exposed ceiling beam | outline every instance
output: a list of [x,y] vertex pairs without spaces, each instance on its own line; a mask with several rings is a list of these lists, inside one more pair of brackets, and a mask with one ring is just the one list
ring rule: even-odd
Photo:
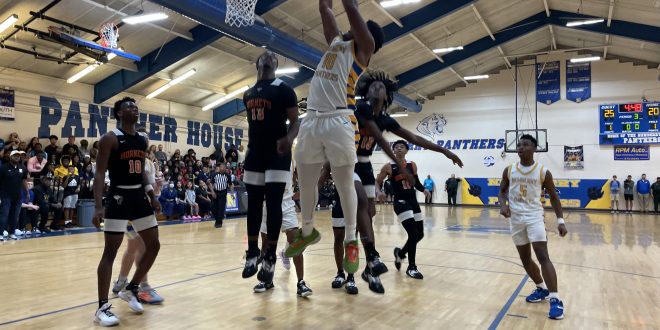
[[546,14],[547,17],[550,17],[550,11],[547,0],[543,0],[544,7]]
[[[603,58],[604,60],[608,58],[607,57],[608,47],[606,47],[608,46],[604,47]],[[605,36],[606,44],[610,44],[609,43],[610,36],[608,35]]]
[[473,11],[476,16],[477,20],[479,20],[484,28],[485,29],[492,40],[495,40],[495,37],[488,26],[485,21],[482,17],[474,4],[471,5]]
[[609,28],[611,25],[612,18],[615,2],[615,0],[610,0],[608,15],[607,22],[607,27]]
[[327,44],[324,35],[291,15],[287,13],[283,10],[276,7],[273,11],[274,14],[284,16],[286,19],[285,23],[299,30],[304,30],[304,35],[310,37],[316,41],[324,45]]
[[499,52],[503,57],[505,64],[506,62],[507,68],[511,68],[512,66],[510,62],[506,56],[506,55],[501,47],[502,46],[497,46],[497,48]]
[[551,41],[552,49],[557,49],[556,37],[555,36],[554,29],[552,25],[549,25],[549,29],[551,37]]
[[[441,56],[438,55],[416,36],[415,34],[411,33],[410,36],[417,42],[427,51],[435,58],[442,63],[444,63],[444,61]],[[457,75],[463,82],[467,84],[467,80],[466,82],[463,77],[452,68],[450,66],[450,71]]]
[[370,4],[371,2],[379,11],[385,15],[395,24],[401,28],[405,27],[404,26],[402,22],[391,14],[375,0],[370,0]]

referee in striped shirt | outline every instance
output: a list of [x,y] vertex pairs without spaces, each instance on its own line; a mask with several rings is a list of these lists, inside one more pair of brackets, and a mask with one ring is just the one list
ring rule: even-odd
[[212,209],[215,217],[215,228],[221,228],[224,220],[226,207],[227,195],[227,191],[230,186],[233,190],[233,185],[229,176],[226,172],[226,167],[224,163],[218,163],[215,173],[213,173],[211,180],[212,185],[215,197],[213,203]]

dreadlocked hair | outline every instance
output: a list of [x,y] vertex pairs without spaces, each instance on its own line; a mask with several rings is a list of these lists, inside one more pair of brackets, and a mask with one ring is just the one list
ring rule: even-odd
[[387,74],[383,71],[379,70],[370,70],[361,76],[357,84],[356,95],[362,97],[363,99],[366,98],[371,84],[378,81],[382,82],[385,86],[387,95],[386,106],[388,107],[392,104],[394,96],[394,92],[398,91],[398,85],[395,81],[391,80]]

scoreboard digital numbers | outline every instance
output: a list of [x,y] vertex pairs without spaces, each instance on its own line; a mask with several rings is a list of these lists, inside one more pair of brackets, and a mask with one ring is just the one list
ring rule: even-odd
[[600,119],[600,134],[599,143],[602,144],[660,144],[660,132],[658,129],[658,123],[660,115],[660,102],[639,103],[609,104],[599,105]]

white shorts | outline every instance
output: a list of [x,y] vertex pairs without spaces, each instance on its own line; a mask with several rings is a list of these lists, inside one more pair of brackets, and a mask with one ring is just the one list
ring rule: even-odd
[[532,220],[526,219],[519,220],[512,217],[510,220],[511,233],[513,241],[516,246],[520,246],[535,242],[543,242],[547,241],[547,236],[543,217]]
[[[158,226],[157,220],[154,214],[148,216],[131,221],[130,222],[135,232],[139,232],[150,228]],[[128,228],[129,220],[109,219],[104,220],[105,225],[104,227],[104,231],[125,233],[128,232]]]
[[339,110],[328,113],[318,113],[317,111],[309,110],[306,117],[302,121],[297,139],[298,141],[295,152],[295,161],[301,164],[318,164],[329,161],[332,166],[344,166],[353,165],[357,161],[356,150],[356,145],[359,140],[359,132],[356,118],[351,110]]
[[[284,200],[282,204],[282,212],[283,218],[281,230],[283,232],[293,229],[298,228],[298,221],[295,209],[295,201],[288,199],[290,200]],[[263,213],[261,227],[261,233],[267,234],[267,212],[265,204],[263,208]]]
[[616,201],[620,199],[619,198],[620,194],[618,193],[611,193],[610,196],[612,201]]
[[65,197],[63,201],[63,208],[66,208],[71,209],[76,208],[76,204],[78,200],[78,195],[72,195]]

